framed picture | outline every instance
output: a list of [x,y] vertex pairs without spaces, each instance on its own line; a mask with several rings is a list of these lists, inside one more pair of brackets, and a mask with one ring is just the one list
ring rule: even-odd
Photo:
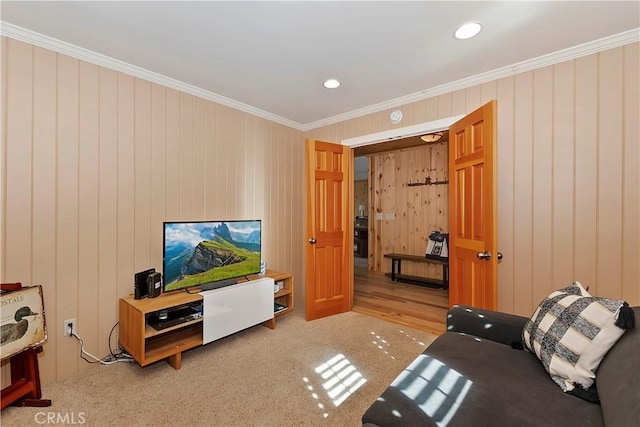
[[2,293],[0,300],[0,330],[1,334],[0,351],[0,358],[5,359],[29,348],[36,347],[44,343],[47,337],[43,298],[41,285],[25,287],[15,291]]

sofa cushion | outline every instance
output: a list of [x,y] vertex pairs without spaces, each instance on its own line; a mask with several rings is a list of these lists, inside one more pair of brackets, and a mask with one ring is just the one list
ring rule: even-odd
[[616,320],[624,302],[606,298],[592,297],[578,281],[568,287],[555,291],[542,301],[523,330],[523,345],[537,356],[554,381],[565,391],[572,391],[578,384],[585,390],[591,387],[595,378],[595,372],[604,356],[626,330],[616,326]]
[[565,394],[552,381],[538,360],[530,353],[512,349],[508,346],[457,332],[447,332],[438,338],[404,371],[393,382],[363,416],[362,422],[386,426],[428,425],[475,426],[515,425],[524,426],[557,425],[568,426],[603,425],[600,406]]
[[[640,426],[640,329],[637,325],[636,328],[627,331],[607,354],[601,363],[597,371],[596,382],[602,408],[603,416],[606,425],[614,427]],[[634,307],[635,318],[640,320],[640,307]]]

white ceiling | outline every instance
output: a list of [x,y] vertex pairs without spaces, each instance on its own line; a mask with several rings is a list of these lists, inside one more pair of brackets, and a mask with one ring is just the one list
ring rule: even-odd
[[[241,2],[129,2],[21,2],[1,1],[2,34],[32,42],[103,64],[128,65],[134,74],[147,73],[161,81],[181,83],[207,98],[304,130],[427,97],[439,88],[489,73],[496,75],[522,70],[523,62],[566,49],[612,36],[625,43],[639,39],[640,2],[585,1],[437,2]],[[468,21],[481,21],[485,27],[478,37],[465,41],[455,40],[452,35],[458,25]],[[322,88],[322,81],[330,77],[342,80],[342,87],[332,91]],[[106,56],[91,56],[76,46]]]

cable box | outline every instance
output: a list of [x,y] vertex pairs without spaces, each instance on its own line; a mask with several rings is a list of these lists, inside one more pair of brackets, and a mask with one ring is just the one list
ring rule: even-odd
[[150,315],[147,322],[156,330],[160,330],[191,321],[202,317],[202,313],[194,307],[185,307],[167,312],[157,312]]
[[288,309],[288,306],[284,305],[274,302],[274,314],[284,310]]

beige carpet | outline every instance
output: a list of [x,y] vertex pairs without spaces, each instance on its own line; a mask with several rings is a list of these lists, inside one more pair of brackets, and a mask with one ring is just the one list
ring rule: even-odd
[[[159,362],[144,368],[124,363],[106,366],[96,365],[70,378],[44,385],[43,397],[53,400],[50,408],[6,408],[1,415],[2,426],[29,426],[48,425],[46,417],[86,426],[264,426],[358,426],[364,411],[400,372],[436,338],[432,335],[357,313],[351,312],[306,323],[300,310],[279,318],[275,331],[258,325],[221,340],[183,353],[182,370],[176,371],[165,362]],[[345,381],[352,388],[361,381],[359,374],[366,380],[358,389],[343,391]],[[333,371],[340,371],[345,378],[339,379],[332,378]]]

